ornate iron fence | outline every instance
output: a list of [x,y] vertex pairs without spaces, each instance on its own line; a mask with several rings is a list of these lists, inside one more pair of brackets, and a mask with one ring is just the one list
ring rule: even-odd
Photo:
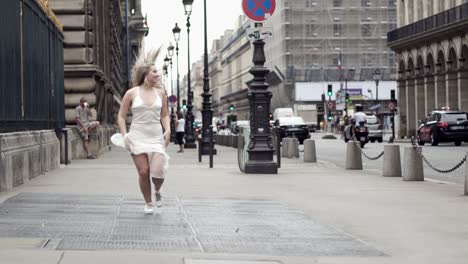
[[20,1],[8,1],[2,2],[3,13],[0,19],[0,34],[2,34],[0,41],[0,133],[16,131],[47,129],[54,129],[58,130],[64,127],[65,123],[64,104],[64,73],[63,50],[63,34],[52,13],[38,0],[22,0]]

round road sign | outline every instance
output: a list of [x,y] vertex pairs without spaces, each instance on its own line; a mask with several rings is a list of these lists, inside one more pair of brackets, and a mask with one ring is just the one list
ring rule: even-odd
[[263,22],[273,15],[274,12],[276,7],[276,0],[242,0],[242,5],[243,11],[247,17],[251,20],[255,22]]
[[168,99],[170,103],[176,103],[177,101],[177,97],[174,95],[170,95]]

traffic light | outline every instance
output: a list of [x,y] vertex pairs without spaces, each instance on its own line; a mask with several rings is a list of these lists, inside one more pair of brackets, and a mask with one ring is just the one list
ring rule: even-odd
[[229,108],[230,111],[234,111],[235,109],[234,105],[232,103]]
[[345,98],[345,102],[348,103],[349,101],[349,95],[350,94],[346,93]]
[[268,118],[269,116],[269,120],[273,120],[273,115],[270,111]]
[[331,121],[333,120],[333,116],[329,115],[331,116],[328,116],[328,120]]
[[330,97],[333,95],[332,86],[333,85],[329,84],[328,85],[327,95]]
[[396,100],[395,95],[395,90],[393,89],[392,88],[390,92],[391,96],[391,100],[394,101]]
[[325,102],[325,98],[326,100],[325,96],[326,95],[322,93],[321,96],[321,100],[324,104]]
[[182,102],[182,108],[185,110],[187,110],[187,103],[186,99],[183,99]]

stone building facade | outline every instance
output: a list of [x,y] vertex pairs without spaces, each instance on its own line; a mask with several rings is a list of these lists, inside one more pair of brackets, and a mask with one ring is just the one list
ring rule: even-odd
[[[128,89],[126,31],[125,0],[50,0],[49,4],[63,25],[64,31],[65,94],[65,115],[67,124],[75,124],[74,108],[78,105],[81,97],[86,98],[93,110],[93,117],[103,124],[116,124],[116,113],[120,101],[124,93]],[[148,32],[141,11],[141,0],[128,0],[129,19],[128,24],[131,38],[129,42],[130,58],[134,58],[138,53],[143,38]]]
[[418,120],[422,120],[432,110],[447,107],[468,111],[468,72],[465,61],[468,56],[468,39],[466,35],[468,31],[468,0],[440,0],[436,1],[430,0],[408,1],[398,0],[398,28],[388,33],[388,45],[397,53],[399,108],[400,121],[399,128],[399,137],[406,137],[416,136],[418,124]]

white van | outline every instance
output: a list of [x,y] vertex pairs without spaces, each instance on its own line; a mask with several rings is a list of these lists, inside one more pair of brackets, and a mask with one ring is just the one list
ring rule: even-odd
[[276,120],[277,120],[282,117],[290,117],[294,116],[293,109],[291,108],[276,108],[273,114],[273,119]]

